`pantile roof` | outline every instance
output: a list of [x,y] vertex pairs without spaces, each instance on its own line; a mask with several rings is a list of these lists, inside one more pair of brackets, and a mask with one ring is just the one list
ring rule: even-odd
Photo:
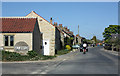
[[0,18],[0,22],[2,19],[2,24],[0,24],[0,27],[2,27],[2,29],[0,29],[0,32],[9,32],[7,33],[12,32],[33,32],[35,24],[37,20],[37,18]]

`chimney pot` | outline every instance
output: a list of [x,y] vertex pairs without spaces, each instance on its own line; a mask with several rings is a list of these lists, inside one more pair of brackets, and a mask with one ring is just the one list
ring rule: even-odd
[[62,24],[59,24],[59,27],[62,27]]
[[50,19],[50,23],[52,24],[52,16]]

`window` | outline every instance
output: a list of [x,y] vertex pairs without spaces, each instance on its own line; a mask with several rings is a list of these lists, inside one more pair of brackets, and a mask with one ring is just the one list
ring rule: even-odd
[[45,42],[45,45],[47,45],[47,42]]
[[6,35],[4,36],[5,40],[4,38],[5,41],[4,42],[5,44],[3,45],[8,46],[14,46],[14,36],[10,36]]
[[10,36],[10,46],[14,46],[14,36]]
[[8,36],[5,36],[5,46],[8,46],[9,44],[8,40]]

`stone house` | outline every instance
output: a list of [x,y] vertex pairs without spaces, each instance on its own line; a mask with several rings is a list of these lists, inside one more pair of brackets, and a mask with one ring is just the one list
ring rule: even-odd
[[0,27],[1,25],[2,29],[0,29],[0,45],[3,49],[4,50],[12,52],[17,52],[22,54],[26,54],[28,51],[32,50],[36,51],[36,52],[41,54],[42,52],[42,33],[40,31],[38,22],[37,18],[0,18],[0,22],[2,19],[2,26],[0,23]]
[[43,35],[42,34],[43,38],[43,45],[44,55],[53,55],[51,56],[55,55],[56,52],[61,49],[61,43],[60,38],[61,40],[60,31],[56,26],[52,24],[52,18],[50,18],[50,22],[49,22],[35,12],[33,11],[31,12],[27,15],[25,17],[29,18],[36,17],[38,20],[39,28],[41,32]]
[[[57,30],[59,30],[59,36],[55,35],[58,37],[59,37],[59,42],[60,40],[59,44],[61,49],[64,49],[64,40],[65,36],[64,32],[60,29],[57,23],[58,22],[54,22],[54,26],[55,25]],[[60,23],[59,25],[61,25]],[[57,37],[57,39],[58,39],[58,38]]]
[[75,38],[74,41],[74,45],[77,44],[81,44],[82,42],[82,37],[81,36],[77,34],[74,38]]
[[[60,37],[61,35],[62,46],[66,47],[64,46],[68,44],[69,45],[73,45],[74,36],[72,31],[70,31],[67,27],[63,27],[62,24],[59,24],[58,29],[59,29],[61,33]],[[69,38],[73,38],[73,40],[68,41],[68,39],[71,39]]]
[[41,42],[43,46],[40,48],[44,48],[40,50],[44,51],[42,52],[44,56],[45,55],[52,55],[52,56],[56,54],[58,50],[60,50],[64,48],[65,43],[64,43],[66,38],[70,38],[71,35],[69,34],[72,32],[68,31],[63,31],[66,29],[60,29],[57,25],[52,23],[52,18],[50,18],[50,22],[46,20],[35,12],[33,11],[32,10],[29,14],[23,17],[4,17],[7,18],[37,18],[38,23],[41,35],[43,41]]

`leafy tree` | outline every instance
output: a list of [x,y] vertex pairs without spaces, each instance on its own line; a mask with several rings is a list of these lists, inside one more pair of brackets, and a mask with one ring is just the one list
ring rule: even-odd
[[94,40],[96,44],[97,40],[96,36],[92,36],[94,37],[90,40]]
[[109,42],[111,38],[111,34],[120,34],[120,26],[118,25],[109,25],[109,27],[105,28],[105,29],[103,33],[103,37],[105,38],[105,42],[108,43]]
[[83,43],[87,43],[87,39],[83,39],[82,41]]
[[92,40],[86,39],[82,39],[82,43],[85,43],[92,44]]

